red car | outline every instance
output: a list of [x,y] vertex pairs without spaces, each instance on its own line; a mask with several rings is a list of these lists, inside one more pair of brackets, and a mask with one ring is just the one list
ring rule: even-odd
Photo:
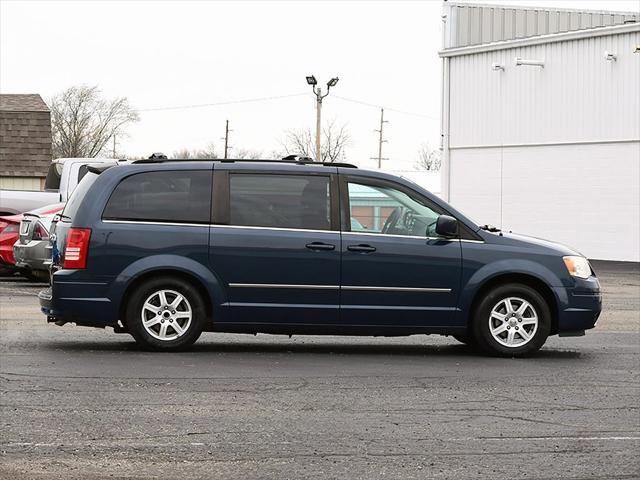
[[[6,274],[12,272],[14,269],[15,262],[13,254],[13,246],[19,237],[19,233],[20,223],[23,217],[23,213],[14,215],[0,217],[0,274]],[[32,211],[37,214],[42,215],[61,212],[65,205],[56,204],[45,206]]]

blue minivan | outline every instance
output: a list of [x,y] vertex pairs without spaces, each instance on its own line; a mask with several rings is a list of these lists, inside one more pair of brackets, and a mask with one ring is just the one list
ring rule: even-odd
[[345,164],[325,164],[296,159],[282,161],[172,160],[154,158],[116,167],[92,167],[69,200],[55,227],[51,287],[39,294],[41,306],[50,323],[114,328],[115,332],[131,334],[144,348],[167,351],[187,348],[204,332],[393,336],[417,334],[447,334],[488,354],[522,356],[540,349],[549,335],[574,336],[594,327],[601,310],[600,285],[587,259],[568,247],[540,239],[502,232],[492,227],[478,225],[445,202],[406,179]]

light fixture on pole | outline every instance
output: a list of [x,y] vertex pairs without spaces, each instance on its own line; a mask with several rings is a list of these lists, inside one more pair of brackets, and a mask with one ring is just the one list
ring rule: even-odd
[[321,115],[322,101],[329,93],[331,87],[335,87],[339,79],[338,77],[331,78],[327,84],[327,91],[323,96],[321,87],[317,87],[317,80],[314,75],[306,76],[307,84],[312,86],[314,94],[316,95],[316,161],[321,161]]

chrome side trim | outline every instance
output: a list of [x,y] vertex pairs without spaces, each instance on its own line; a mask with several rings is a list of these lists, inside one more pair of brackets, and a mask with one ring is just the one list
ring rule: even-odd
[[451,288],[439,288],[417,287],[397,287],[375,286],[342,286],[341,288],[344,290],[361,291],[380,291],[403,292],[417,292],[440,293],[447,293],[451,292]]
[[435,240],[450,242],[461,241],[461,242],[484,243],[484,241],[461,239],[456,238],[450,239],[435,237],[429,237],[405,235],[393,234],[387,234],[371,232],[351,232],[335,230],[319,230],[296,228],[249,226],[227,225],[204,223],[189,223],[131,220],[116,220],[102,219],[102,223],[113,224],[135,224],[154,225],[177,226],[208,227],[234,229],[272,230],[277,231],[309,232],[314,233],[329,233],[351,235],[358,235],[388,237],[405,238],[421,239],[426,241]]
[[325,285],[299,284],[269,284],[247,283],[229,283],[230,288],[261,288],[294,289],[306,289],[333,290],[341,288],[344,290],[359,291],[378,291],[401,292],[417,292],[440,293],[448,293],[452,290],[448,288],[405,287],[364,286],[351,286]]
[[229,286],[233,288],[272,288],[285,289],[310,289],[331,290],[338,289],[341,288],[337,285],[330,285],[288,284],[268,284],[246,283],[230,283]]
[[324,233],[333,233],[338,234],[341,232],[338,230],[320,230],[297,228],[274,227],[258,226],[247,226],[233,225],[211,224],[211,227],[219,228],[240,229],[266,230],[285,231],[303,232]]
[[405,238],[421,239],[426,241],[433,240],[445,241],[450,242],[458,241],[461,239],[455,238],[448,239],[446,238],[407,235],[393,234],[380,233],[372,232],[363,232],[343,231],[342,233],[345,235],[362,235],[369,236]]
[[154,225],[177,226],[185,226],[206,227],[210,227],[209,223],[186,223],[170,222],[148,221],[126,220],[114,220],[102,219],[102,223],[115,224],[135,224]]

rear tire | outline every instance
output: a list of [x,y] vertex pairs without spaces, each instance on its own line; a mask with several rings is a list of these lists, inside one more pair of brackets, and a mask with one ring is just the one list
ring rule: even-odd
[[145,282],[137,288],[130,297],[126,306],[125,318],[126,326],[138,344],[146,349],[160,351],[173,351],[182,350],[190,346],[198,339],[202,332],[207,319],[204,301],[195,287],[190,283],[179,278],[163,276]]
[[545,342],[550,332],[551,326],[551,313],[548,305],[542,295],[532,288],[523,284],[511,283],[496,287],[492,290],[481,300],[473,314],[473,320],[472,327],[477,346],[483,351],[493,356],[514,357],[526,356],[539,350]]
[[14,275],[16,271],[14,267],[6,265],[0,264],[0,277],[7,277],[12,276]]

